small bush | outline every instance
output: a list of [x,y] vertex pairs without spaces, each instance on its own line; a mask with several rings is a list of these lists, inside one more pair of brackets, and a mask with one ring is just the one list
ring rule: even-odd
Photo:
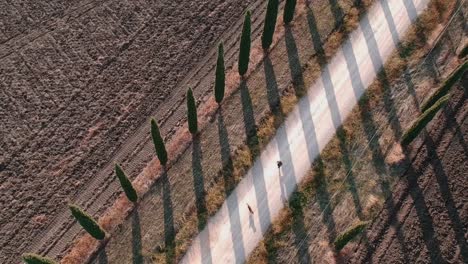
[[187,91],[187,96],[186,94],[187,102],[187,107],[188,125],[190,133],[195,134],[198,132],[198,127],[197,112],[195,100],[193,95],[193,91],[190,87]]
[[429,99],[424,102],[421,108],[421,111],[424,112],[428,109],[436,102],[441,98],[449,93],[450,90],[459,79],[461,78],[468,67],[468,61],[467,61],[461,65],[455,70],[449,76],[435,93],[429,97]]
[[336,250],[336,251],[340,251],[343,248],[352,240],[358,236],[363,231],[364,231],[368,224],[368,222],[360,222],[345,231],[336,238],[334,242],[334,246]]
[[167,163],[168,158],[167,157],[167,153],[164,142],[160,134],[159,128],[155,120],[153,118],[151,121],[151,134],[156,153],[158,158],[162,165],[166,165]]
[[403,135],[402,138],[401,145],[406,146],[412,142],[419,134],[426,125],[431,121],[438,111],[439,110],[446,104],[449,98],[449,95],[447,95],[443,97],[438,101],[431,107],[424,112],[411,126]]
[[132,185],[132,184],[121,167],[117,164],[115,164],[115,171],[121,185],[128,199],[132,202],[136,202],[138,198],[137,192],[135,190]]
[[289,24],[293,19],[297,0],[286,0],[283,16],[283,19],[285,24]]
[[40,255],[35,254],[31,253],[26,253],[22,255],[22,260],[28,264],[56,264],[58,263],[49,258],[40,256]]
[[224,97],[225,87],[225,73],[224,56],[224,52],[223,43],[220,43],[218,47],[218,54],[216,67],[215,78],[215,100],[219,105],[222,101]]
[[250,11],[246,11],[243,27],[240,44],[239,60],[238,65],[238,71],[241,76],[242,76],[247,72],[250,58],[251,40],[251,15]]
[[463,59],[468,53],[468,44],[464,46],[464,47],[460,52],[458,56],[459,59]]
[[73,216],[84,229],[93,237],[98,240],[101,240],[105,238],[105,232],[95,220],[88,214],[80,208],[78,206],[71,204],[69,207]]
[[278,0],[269,0],[267,7],[266,15],[265,17],[264,28],[262,36],[262,48],[267,51],[270,47],[273,41],[273,37],[276,24],[278,8]]

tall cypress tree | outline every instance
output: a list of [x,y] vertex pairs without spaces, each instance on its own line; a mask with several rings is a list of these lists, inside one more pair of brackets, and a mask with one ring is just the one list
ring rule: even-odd
[[166,165],[168,159],[167,157],[167,153],[164,142],[160,134],[160,132],[157,124],[155,120],[151,118],[151,133],[157,156],[162,165]]
[[276,24],[278,8],[278,0],[269,0],[267,7],[267,10],[265,18],[263,34],[262,35],[262,47],[264,50],[268,50],[273,40],[273,36]]
[[285,24],[289,24],[293,19],[296,5],[296,0],[286,0],[283,16],[283,19]]
[[224,56],[224,52],[223,43],[221,42],[218,47],[218,54],[216,67],[215,84],[215,100],[219,105],[222,101],[224,97],[225,87],[225,75]]
[[117,164],[115,164],[115,171],[121,185],[128,199],[132,202],[136,202],[138,198],[138,196],[136,190],[134,189],[132,184],[121,167]]
[[96,239],[101,240],[105,238],[105,232],[99,224],[88,214],[80,208],[78,206],[71,204],[69,207],[73,216],[78,222],[90,235]]
[[197,112],[195,100],[193,95],[193,91],[190,87],[187,91],[187,106],[188,124],[190,133],[195,134],[198,132],[198,127]]
[[240,49],[239,55],[238,70],[239,74],[242,76],[247,72],[249,63],[250,56],[251,42],[251,14],[249,10],[248,10],[245,15],[242,34],[241,36]]
[[56,264],[58,263],[49,258],[40,256],[40,255],[35,254],[31,253],[26,253],[22,255],[22,260],[28,264]]

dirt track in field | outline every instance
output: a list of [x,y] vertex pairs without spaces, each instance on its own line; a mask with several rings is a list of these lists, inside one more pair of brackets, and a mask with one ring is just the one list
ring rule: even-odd
[[424,143],[407,172],[402,178],[396,187],[391,201],[387,201],[382,212],[366,234],[367,239],[362,239],[349,263],[468,263],[468,247],[466,237],[468,224],[468,182],[465,174],[468,169],[468,147],[467,143],[468,127],[468,105],[466,100],[468,88],[468,75],[466,75],[462,86],[452,98],[452,102],[431,125],[431,129]]
[[[168,139],[184,117],[183,95],[187,86],[179,85],[189,73],[199,78],[210,72],[215,53],[211,48],[228,28],[234,31],[224,33],[228,38],[226,47],[228,66],[233,64],[242,12],[253,0],[209,1],[203,0],[187,1],[155,2],[142,1],[83,1],[72,4],[68,1],[4,1],[0,3],[0,191],[0,263],[12,263],[18,261],[19,255],[27,250],[59,256],[78,232],[67,232],[71,229],[79,230],[68,217],[66,205],[69,200],[79,203],[96,216],[119,194],[111,168],[114,161],[122,162],[129,174],[134,176],[153,156],[145,124],[151,113],[157,113]],[[197,96],[206,96],[211,90],[211,83],[203,83],[195,92]],[[190,72],[196,65],[207,63],[197,72]],[[62,235],[66,232],[71,233],[68,237]]]

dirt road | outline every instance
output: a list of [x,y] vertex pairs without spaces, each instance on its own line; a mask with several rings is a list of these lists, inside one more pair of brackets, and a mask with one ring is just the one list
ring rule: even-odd
[[[256,246],[281,208],[298,183],[308,171],[314,159],[331,138],[375,76],[395,47],[396,42],[416,17],[426,6],[428,1],[405,1],[379,1],[362,20],[359,27],[330,63],[322,72],[321,79],[309,89],[308,96],[299,102],[298,107],[289,115],[284,124],[278,131],[275,137],[264,150],[244,179],[227,199],[218,213],[210,219],[207,226],[194,241],[182,263],[208,263],[211,259],[225,263],[243,263],[249,254]],[[279,170],[275,164],[279,159],[284,163]],[[389,28],[388,20],[394,21],[395,28]],[[248,203],[256,213],[250,214],[247,208]]]

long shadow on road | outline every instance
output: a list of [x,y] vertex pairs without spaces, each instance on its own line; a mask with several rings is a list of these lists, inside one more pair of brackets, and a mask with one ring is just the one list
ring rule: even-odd
[[[204,185],[204,177],[202,164],[201,162],[203,158],[199,136],[194,136],[193,140],[192,151],[192,170],[196,203],[198,222],[198,230],[200,233],[205,226],[207,222],[207,216],[206,200],[205,198],[206,194]],[[210,245],[208,229],[206,229],[206,233],[201,233],[200,239],[200,243],[203,263],[212,263],[212,259],[210,249]]]
[[241,228],[238,199],[236,192],[234,191],[235,185],[235,181],[233,178],[233,162],[231,156],[231,150],[228,136],[228,132],[225,126],[222,109],[219,107],[218,118],[218,129],[219,141],[221,148],[221,156],[223,167],[223,176],[225,188],[225,193],[228,198],[226,202],[228,209],[229,217],[230,221],[231,237],[234,249],[235,258],[238,262],[243,261],[246,257],[242,233],[240,232]]
[[[263,166],[260,160],[258,159],[252,169],[252,175],[257,203],[257,213],[259,217],[260,227],[263,234],[267,232],[271,219],[271,215],[268,203],[268,198],[264,176]],[[259,147],[259,142],[255,124],[255,120],[251,98],[248,89],[246,81],[242,80],[240,85],[240,89],[243,112],[245,130],[248,144],[251,155],[251,159],[255,159],[260,152]],[[251,227],[255,230],[255,226],[253,226],[253,221],[251,221]]]

